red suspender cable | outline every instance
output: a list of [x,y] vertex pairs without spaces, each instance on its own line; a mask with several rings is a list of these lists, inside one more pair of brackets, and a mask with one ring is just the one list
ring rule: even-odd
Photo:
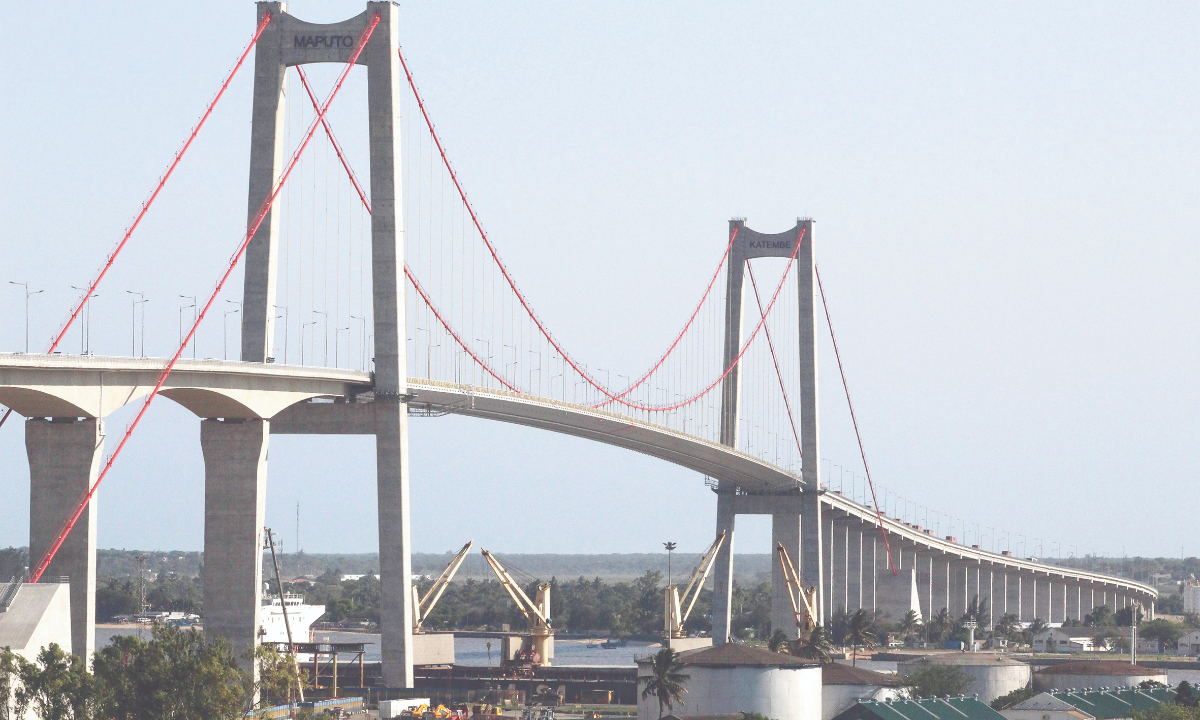
[[264,201],[235,252],[231,257],[224,273],[178,349],[161,373],[153,389],[147,397],[138,413],[126,430],[120,442],[106,463],[95,483],[91,485],[73,514],[63,526],[31,577],[30,582],[37,583],[90,501],[151,404],[158,394],[187,346],[192,340],[199,326],[235,268],[308,144],[317,128],[364,48],[374,30],[380,22],[380,17],[377,13],[364,31],[343,71],[325,103],[307,131],[301,144],[295,152],[272,192]]
[[[97,276],[89,285],[81,300],[50,345],[47,353],[54,352],[73,323],[82,311],[90,297],[102,280],[146,214],[219,101],[271,19],[270,14],[265,14],[254,35],[200,119],[149,197],[144,203],[140,211],[104,264]],[[10,408],[0,419],[1,427],[12,412]]]

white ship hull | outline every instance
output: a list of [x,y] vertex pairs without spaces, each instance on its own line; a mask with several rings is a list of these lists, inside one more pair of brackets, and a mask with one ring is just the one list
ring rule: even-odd
[[[310,605],[304,604],[301,596],[288,594],[285,598],[287,610],[287,619],[291,629],[293,642],[312,642],[311,626],[325,614],[325,606]],[[284,619],[283,604],[279,598],[272,598],[263,604],[260,615],[260,638],[262,643],[288,643],[287,626]]]

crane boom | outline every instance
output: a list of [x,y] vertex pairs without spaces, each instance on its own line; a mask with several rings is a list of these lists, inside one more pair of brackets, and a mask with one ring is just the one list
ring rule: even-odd
[[795,568],[785,547],[782,543],[778,543],[776,550],[787,586],[787,594],[794,611],[798,633],[805,636],[816,628],[818,624],[815,613],[816,601],[816,588],[807,589],[802,588]]
[[483,548],[482,554],[497,576],[501,583],[530,623],[531,627],[537,624],[549,625],[550,621],[539,606],[532,601],[493,554]]
[[413,585],[414,617],[413,628],[414,632],[421,632],[423,623],[428,617],[465,559],[469,551],[473,545],[473,541],[468,541],[455,556],[423,597],[419,597],[417,587]]
[[666,589],[666,622],[665,633],[668,638],[683,637],[683,626],[694,607],[704,583],[714,564],[717,555],[726,536],[726,531],[721,531],[702,557],[701,561],[694,570],[682,596],[679,595],[677,588],[669,585]]

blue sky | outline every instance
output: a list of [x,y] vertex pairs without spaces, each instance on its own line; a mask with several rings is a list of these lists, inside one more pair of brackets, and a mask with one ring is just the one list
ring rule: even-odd
[[[727,219],[743,215],[761,232],[782,231],[803,214],[817,218],[817,248],[875,479],[925,512],[966,519],[968,532],[1042,543],[1041,554],[1196,554],[1192,512],[1198,458],[1197,379],[1197,50],[1200,10],[1190,4],[884,4],[737,3],[471,4],[401,4],[401,42],[470,197],[526,293],[575,354],[628,373],[650,364],[686,316],[724,246]],[[48,19],[38,7],[9,6],[9,70],[1,76],[0,152],[0,350],[23,349],[23,298],[7,280],[46,290],[32,301],[33,346],[39,349],[62,320],[68,304],[127,225],[253,30],[254,8],[249,2],[80,5]],[[414,547],[425,552],[457,549],[466,539],[506,552],[647,552],[666,539],[699,552],[712,538],[714,500],[696,474],[627,452],[529,430],[451,417],[412,422]],[[245,214],[250,72],[241,74],[95,302],[92,335],[97,353],[128,354],[130,289],[148,294],[147,348],[161,355],[176,335],[179,295],[206,292],[237,239]],[[153,411],[101,492],[99,542],[103,547],[201,548],[203,480],[196,417],[164,400]],[[301,544],[310,551],[368,551],[375,546],[373,451],[368,439],[272,438],[268,518],[293,543],[296,502],[301,508]],[[0,429],[0,545],[27,543],[28,474],[19,422]],[[822,345],[822,427],[825,458],[851,468],[857,453],[828,346]],[[334,115],[348,147],[361,138],[362,79],[353,75]],[[329,23],[361,12],[361,3],[295,2],[290,10],[303,19]],[[742,522],[738,551],[768,551],[769,527],[761,520]],[[220,356],[222,331],[215,321],[201,332],[199,354]],[[128,421],[128,409],[108,420],[113,435]],[[334,77],[327,67],[312,74],[324,88]]]

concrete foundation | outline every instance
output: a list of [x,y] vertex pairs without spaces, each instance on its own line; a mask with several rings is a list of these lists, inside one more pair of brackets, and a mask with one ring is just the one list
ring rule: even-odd
[[203,585],[205,634],[227,640],[244,668],[251,666],[244,654],[257,643],[262,597],[262,567],[269,422],[262,420],[227,421],[209,419],[201,422],[201,443],[205,464],[205,501]]
[[[95,418],[57,418],[50,420],[35,418],[25,422],[26,447],[30,468],[30,563],[36,563],[45,555],[62,527],[97,477],[102,455],[104,440],[103,422]],[[91,500],[45,572],[43,578],[70,577],[71,649],[81,657],[89,660],[94,649],[96,572],[96,497]]]
[[[664,642],[664,646],[669,647],[677,652],[682,652],[690,650],[697,650],[713,646],[713,638],[673,638]],[[794,632],[789,637],[794,636]]]

